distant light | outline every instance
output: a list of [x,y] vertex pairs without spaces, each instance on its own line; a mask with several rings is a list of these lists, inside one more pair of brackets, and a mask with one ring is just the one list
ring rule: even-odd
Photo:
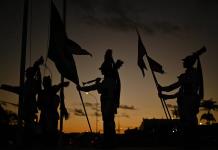
[[88,93],[90,92],[85,92],[86,95],[90,94]]
[[202,125],[204,124],[200,122],[199,124]]

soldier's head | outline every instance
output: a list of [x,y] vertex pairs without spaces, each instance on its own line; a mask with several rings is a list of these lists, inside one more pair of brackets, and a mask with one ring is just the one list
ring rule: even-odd
[[110,76],[112,74],[113,70],[113,66],[110,62],[104,61],[99,69],[100,71],[101,69],[101,73],[106,76]]
[[114,64],[112,63],[114,63],[112,55],[112,51],[111,49],[107,49],[104,56],[104,61],[99,69],[100,71],[101,69],[101,73],[105,76],[109,76],[112,75],[113,71]]
[[52,86],[52,82],[50,76],[47,76],[43,77],[43,84],[44,88],[48,88]]
[[107,59],[111,59],[112,57],[112,49],[107,49],[105,53],[104,59],[107,60]]
[[183,60],[183,67],[185,68],[189,68],[193,67],[195,63],[197,58],[193,55],[192,55],[185,57]]

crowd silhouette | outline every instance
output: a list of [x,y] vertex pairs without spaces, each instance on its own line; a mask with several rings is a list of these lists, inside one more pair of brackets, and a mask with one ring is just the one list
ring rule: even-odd
[[[67,87],[69,84],[69,82],[64,82],[57,85],[53,85],[52,87],[52,82],[50,76],[45,76],[43,79],[43,85],[44,89],[39,92],[38,96],[37,105],[40,111],[40,117],[39,124],[44,138],[46,142],[45,144],[52,145],[53,145],[57,144],[58,136],[58,124],[59,116],[58,109],[60,102],[60,98],[57,94],[58,91],[63,87]],[[65,111],[66,116],[67,116],[68,112]]]
[[[53,146],[57,146],[59,138],[58,121],[60,116],[58,110],[60,103],[60,97],[56,94],[60,89],[69,85],[69,82],[64,82],[54,85],[52,84],[52,80],[50,76],[45,76],[41,79],[40,67],[44,62],[43,56],[35,61],[34,65],[26,69],[26,79],[23,87],[15,86],[4,84],[0,85],[0,89],[15,93],[19,95],[22,94],[24,98],[21,104],[21,114],[22,124],[24,131],[22,135],[24,145],[32,145],[36,135],[36,129],[38,129],[40,136],[40,140],[43,145]],[[200,103],[203,97],[203,81],[201,69],[199,66],[200,62],[199,56],[207,50],[204,47],[192,55],[188,56],[183,59],[183,65],[186,72],[180,75],[177,82],[165,87],[158,84],[159,97],[165,100],[175,98],[177,98],[178,113],[180,121],[180,127],[184,142],[190,144],[191,139],[196,138],[198,122],[197,115],[199,111]],[[103,79],[98,77],[95,79],[84,83],[89,85],[83,86],[77,85],[77,90],[87,92],[97,90],[100,95],[102,119],[103,121],[103,140],[98,143],[100,145],[106,147],[111,147],[117,145],[117,138],[114,119],[120,104],[120,97],[121,85],[119,71],[118,71],[123,64],[121,60],[114,61],[111,49],[107,49],[104,56],[104,60],[99,69],[104,77]],[[169,92],[178,88],[180,88],[178,92],[172,95],[165,94],[164,92]],[[65,107],[61,108],[65,118],[68,118],[68,113]],[[2,107],[0,107],[1,114],[5,114]],[[38,120],[36,113],[40,112],[40,117]],[[193,67],[197,60],[198,64],[197,67]]]
[[[186,144],[193,140],[190,139],[195,139],[195,135],[196,129],[198,125],[198,120],[197,115],[199,111],[200,103],[203,97],[203,92],[202,75],[201,68],[197,67],[198,68],[193,67],[197,59],[198,61],[198,65],[200,65],[200,61],[199,56],[198,54],[193,54],[183,59],[183,67],[186,69],[185,72],[178,77],[178,81],[168,86],[162,87],[160,84],[158,88],[159,90],[159,96],[165,100],[170,99],[177,98],[178,112],[180,119],[182,130],[185,136],[184,140],[187,140]],[[162,93],[164,91],[169,92],[179,87],[179,91],[176,93],[171,95],[167,95]],[[205,50],[207,49],[203,48],[199,51],[207,51]]]

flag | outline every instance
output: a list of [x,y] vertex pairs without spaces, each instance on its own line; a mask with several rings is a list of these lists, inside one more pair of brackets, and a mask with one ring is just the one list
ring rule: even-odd
[[50,37],[48,54],[48,58],[50,58],[55,64],[57,69],[60,73],[62,75],[76,84],[79,84],[79,80],[75,63],[73,56],[73,54],[80,55],[92,55],[84,49],[81,48],[80,45],[74,42],[67,37],[64,24],[63,23],[57,9],[53,3],[51,5],[51,11],[50,30]]
[[[138,65],[142,72],[144,78],[145,74],[144,69],[148,70],[147,69],[147,68],[143,59],[144,55],[148,54],[147,53],[143,43],[139,34],[137,30],[138,38]],[[164,71],[161,65],[149,56],[147,56],[147,57],[151,70],[159,73],[164,73]]]
[[66,42],[67,49],[71,51],[73,54],[78,55],[88,55],[92,56],[93,55],[86,50],[82,48],[81,47],[80,45],[68,38],[67,39],[67,44]]
[[152,70],[159,73],[163,74],[164,72],[163,67],[157,62],[150,57],[148,55],[148,61]]
[[138,62],[137,62],[140,69],[141,69],[143,76],[144,78],[145,74],[144,69],[148,70],[147,69],[147,68],[143,59],[144,55],[146,54],[146,50],[143,44],[140,36],[138,32],[137,31],[138,35]]

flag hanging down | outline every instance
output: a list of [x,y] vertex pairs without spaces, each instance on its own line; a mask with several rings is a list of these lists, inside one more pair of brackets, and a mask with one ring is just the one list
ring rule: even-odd
[[142,72],[144,78],[145,74],[144,69],[148,70],[147,69],[147,68],[143,59],[144,55],[146,55],[150,66],[151,70],[162,74],[163,72],[164,74],[164,71],[161,65],[149,56],[147,54],[146,50],[139,34],[137,30],[138,38],[138,65]]
[[141,69],[143,76],[144,78],[145,74],[144,69],[148,70],[147,69],[147,68],[143,59],[144,55],[146,54],[146,50],[143,44],[140,36],[138,32],[137,31],[138,35],[138,62],[137,62],[140,69]]
[[74,42],[67,37],[64,24],[63,23],[57,9],[53,3],[51,3],[51,9],[50,28],[50,39],[49,44],[48,57],[54,62],[56,66],[58,71],[66,78],[70,80],[76,84],[79,84],[79,80],[75,63],[73,56],[73,54],[78,55],[92,55],[84,49],[81,48],[80,45]]
[[163,67],[157,62],[150,57],[148,55],[148,61],[152,70],[159,73],[163,74],[164,72]]
[[82,48],[81,47],[80,45],[73,41],[68,38],[67,37],[67,41],[66,45],[68,50],[72,52],[72,54],[79,55],[88,55],[92,56],[93,55],[86,50]]

